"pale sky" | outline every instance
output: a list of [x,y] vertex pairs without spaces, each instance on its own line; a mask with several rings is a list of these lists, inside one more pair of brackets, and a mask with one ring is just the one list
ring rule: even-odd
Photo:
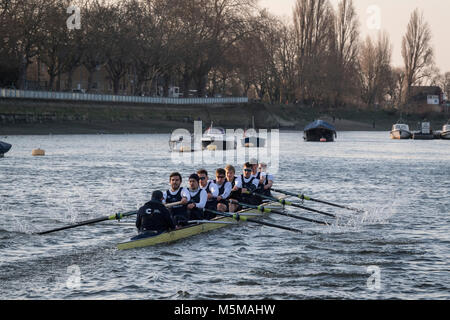
[[[403,62],[401,54],[401,48],[402,38],[406,31],[407,26],[411,13],[416,7],[423,11],[425,19],[429,24],[431,28],[433,37],[432,40],[435,56],[436,65],[442,73],[450,71],[450,0],[353,0],[360,22],[361,37],[364,38],[368,35],[376,35],[378,31],[378,26],[389,33],[390,38],[393,48],[393,66],[403,66]],[[291,19],[292,13],[296,0],[259,0],[260,7],[265,7],[273,14]],[[339,0],[329,0],[336,8]]]

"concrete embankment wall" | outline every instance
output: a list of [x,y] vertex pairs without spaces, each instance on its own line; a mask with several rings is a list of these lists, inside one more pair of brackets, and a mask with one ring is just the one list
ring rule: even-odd
[[102,132],[106,133],[147,132],[169,132],[177,128],[192,128],[194,120],[202,120],[206,127],[214,120],[214,125],[230,128],[245,128],[251,124],[254,115],[257,127],[272,128],[277,128],[281,125],[262,104],[193,105],[151,105],[114,103],[100,103],[84,102],[1,99],[0,104],[0,134],[39,133],[90,133]]
[[202,120],[205,129],[213,120],[215,126],[221,126],[227,128],[247,128],[251,126],[254,116],[256,128],[297,130],[301,130],[308,123],[319,117],[334,124],[338,130],[389,130],[391,125],[397,121],[397,115],[389,115],[385,113],[350,112],[343,114],[322,114],[314,108],[303,107],[292,105],[269,105],[257,103],[213,105],[170,105],[156,104],[150,105],[118,103],[84,102],[39,100],[16,99],[0,99],[0,135],[31,134],[111,133],[143,133],[170,132],[177,128],[193,129],[193,120]]

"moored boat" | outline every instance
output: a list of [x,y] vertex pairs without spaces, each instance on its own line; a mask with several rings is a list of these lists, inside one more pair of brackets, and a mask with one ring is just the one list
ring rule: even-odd
[[412,132],[411,134],[408,124],[398,123],[392,126],[392,130],[390,131],[390,135],[391,139],[410,139],[412,136]]
[[12,145],[8,143],[0,141],[0,157],[4,157],[2,156],[9,151],[11,149]]
[[[152,236],[141,238],[143,237],[138,236],[131,238],[131,240],[117,244],[117,248],[120,250],[138,248],[156,245],[159,244],[168,243],[193,236],[206,232],[231,225],[235,225],[235,220],[230,217],[216,217],[210,221],[186,226],[176,230],[165,232]],[[241,215],[251,218],[260,217],[266,215],[255,209],[245,209],[240,212]],[[263,205],[269,208],[280,208],[281,204],[278,202],[269,202]]]
[[178,136],[172,137],[169,141],[169,150],[172,152],[189,152],[198,151],[195,147],[194,139],[194,135],[192,133],[189,138],[190,139],[185,139],[185,136]]
[[255,126],[254,115],[252,118],[252,128],[244,132],[244,136],[241,140],[241,143],[243,147],[259,147],[263,148],[265,147],[266,139],[261,137],[260,137],[255,128]]
[[202,145],[202,149],[215,150],[231,150],[236,149],[237,144],[236,139],[234,135],[227,135],[225,129],[218,127],[214,127],[212,122],[211,125],[208,129],[206,129],[204,133],[201,141]]
[[434,139],[434,135],[431,129],[430,124],[429,122],[422,122],[421,126],[421,130],[413,132],[412,137],[412,139],[417,140],[432,140]]
[[450,140],[450,123],[448,123],[444,125],[442,131],[440,135],[441,139]]
[[247,136],[240,140],[243,147],[257,147],[264,148],[265,146],[266,141],[264,138],[258,137],[257,135],[255,136]]
[[336,130],[334,126],[322,120],[317,120],[307,125],[304,129],[304,135],[303,137],[305,141],[320,142],[333,142],[335,137],[337,136]]

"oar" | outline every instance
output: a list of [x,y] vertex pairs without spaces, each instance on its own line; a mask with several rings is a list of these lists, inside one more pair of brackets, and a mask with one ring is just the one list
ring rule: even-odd
[[209,220],[191,220],[187,222],[189,223],[187,224],[194,223],[201,224],[205,223],[216,224],[236,224],[236,222],[219,221]]
[[54,232],[60,231],[77,227],[96,223],[109,220],[119,220],[123,218],[124,217],[132,215],[137,214],[137,211],[129,211],[131,212],[122,213],[118,213],[108,216],[98,218],[84,221],[79,223],[62,227],[42,232],[37,233],[38,235],[42,235]]
[[[55,232],[73,228],[86,225],[92,224],[104,221],[113,220],[120,220],[125,217],[137,214],[138,211],[128,211],[130,212],[122,213],[118,213],[108,216],[93,219],[84,221],[79,223],[66,226],[42,232],[37,233],[35,234],[42,235]],[[166,207],[171,207],[179,204],[182,202],[176,202],[174,203],[166,204]]]
[[256,209],[261,212],[266,213],[271,213],[289,217],[293,218],[310,222],[317,223],[323,225],[329,225],[326,222],[312,219],[299,216],[287,213],[269,208],[265,207],[262,205],[252,205],[239,202],[235,200],[230,200],[229,199],[230,203],[234,203],[242,206],[243,207],[253,208]]
[[273,188],[270,190],[299,198],[303,200],[307,200],[325,204],[336,207],[341,208],[347,209],[353,211],[361,213],[364,213],[365,211],[360,209],[351,207],[349,206],[337,204],[309,197],[303,194],[298,194],[278,189]]
[[280,199],[260,194],[255,192],[256,190],[252,192],[247,191],[246,193],[250,194],[252,193],[256,196],[269,200],[278,202],[284,205],[288,205],[299,208],[309,211],[325,215],[331,217],[335,218],[336,216],[330,213],[310,208],[294,203],[287,201],[284,199]]
[[233,214],[222,212],[217,211],[209,209],[203,209],[206,211],[217,214],[218,215],[231,218],[237,221],[246,221],[255,223],[263,225],[277,228],[289,231],[300,233],[302,233],[302,231],[298,229],[293,228],[279,225],[261,221],[244,216],[242,216],[238,213]]

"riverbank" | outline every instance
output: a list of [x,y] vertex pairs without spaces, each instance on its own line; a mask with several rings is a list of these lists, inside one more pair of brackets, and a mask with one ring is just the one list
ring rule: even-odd
[[[357,110],[344,110],[322,111],[312,107],[289,105],[269,105],[256,103],[220,105],[152,105],[113,103],[76,102],[64,101],[43,101],[12,99],[0,99],[0,135],[47,134],[148,133],[169,133],[178,128],[185,128],[192,131],[194,120],[201,120],[205,129],[212,122],[217,126],[228,128],[247,128],[251,126],[253,116],[257,128],[288,130],[302,130],[307,123],[319,118],[328,121],[334,125],[338,131],[388,131],[397,120],[399,116],[394,112]],[[445,114],[436,114],[431,118],[432,126],[439,129],[446,120]],[[416,125],[420,118],[411,116],[408,122],[412,125]]]

